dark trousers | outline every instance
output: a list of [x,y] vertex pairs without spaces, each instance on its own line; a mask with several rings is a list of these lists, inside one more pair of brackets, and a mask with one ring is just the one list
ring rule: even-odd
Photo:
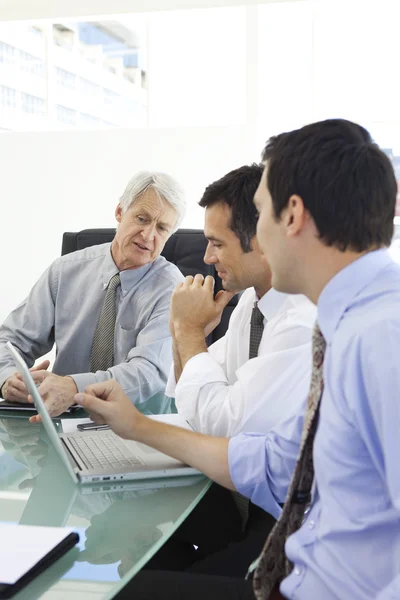
[[[218,576],[191,574],[184,572],[162,571],[142,571],[116,596],[114,600],[256,600],[252,588],[252,581],[235,578]],[[280,593],[277,586],[269,596],[269,600],[286,600]]]
[[[119,600],[164,599],[172,600],[195,599],[200,598],[208,600],[241,600],[254,599],[251,580],[243,580],[250,563],[258,556],[275,521],[272,517],[254,505],[250,504],[250,515],[245,531],[240,533],[236,528],[233,536],[225,535],[219,529],[219,538],[215,540],[206,539],[207,535],[212,539],[212,533],[206,524],[210,522],[211,514],[205,509],[209,509],[212,503],[222,500],[224,496],[215,490],[203,507],[198,506],[197,517],[195,511],[187,519],[186,527],[180,528],[138,575],[115,597]],[[191,538],[199,541],[198,550],[194,550]],[[270,600],[277,600],[281,597],[277,589]],[[200,518],[207,517],[206,521]],[[210,547],[213,551],[207,552]]]

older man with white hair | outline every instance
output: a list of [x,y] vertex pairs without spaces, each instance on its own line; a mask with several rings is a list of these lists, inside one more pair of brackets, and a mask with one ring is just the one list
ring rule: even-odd
[[[74,395],[90,384],[116,379],[133,402],[139,404],[165,388],[167,375],[172,361],[171,340],[168,321],[171,295],[175,287],[183,278],[178,268],[160,256],[166,241],[181,223],[185,210],[185,200],[182,188],[172,177],[164,173],[142,171],[133,176],[120,199],[115,211],[115,217],[118,224],[115,237],[112,242],[83,249],[55,260],[35,284],[29,295],[7,318],[0,328],[0,385],[3,398],[16,402],[27,401],[27,391],[13,364],[5,345],[7,340],[11,341],[19,350],[29,366],[56,346],[56,357],[52,372],[47,371],[50,362],[44,361],[32,369],[32,374],[52,416],[59,415],[74,403]],[[31,420],[40,420],[35,416]]]

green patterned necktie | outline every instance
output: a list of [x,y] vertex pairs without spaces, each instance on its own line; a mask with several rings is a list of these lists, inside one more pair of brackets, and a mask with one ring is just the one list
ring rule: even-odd
[[110,279],[97,325],[94,335],[92,344],[90,362],[90,372],[95,372],[99,370],[106,370],[113,366],[114,362],[114,335],[116,316],[116,291],[120,283],[120,275],[118,272]]

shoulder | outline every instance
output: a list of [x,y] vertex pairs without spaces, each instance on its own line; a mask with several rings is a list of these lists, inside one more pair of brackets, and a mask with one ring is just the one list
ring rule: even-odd
[[148,277],[152,279],[152,281],[157,280],[164,284],[168,284],[174,287],[179,283],[183,281],[184,277],[178,267],[161,256],[159,256],[153,263],[151,268],[148,272]]
[[315,323],[317,318],[317,307],[307,298],[303,295],[288,295],[279,312],[286,325],[290,325],[308,328],[309,329],[313,329]]
[[350,355],[354,352],[358,355],[361,361],[361,369],[368,368],[375,363],[381,364],[383,360],[397,368],[400,354],[400,268],[396,265],[390,265],[383,271],[355,297],[343,315],[334,335],[332,344],[336,346],[342,354]]
[[101,262],[110,254],[110,250],[111,244],[106,242],[105,244],[97,245],[89,247],[67,254],[56,259],[53,264],[57,264],[61,266],[65,266],[86,263]]

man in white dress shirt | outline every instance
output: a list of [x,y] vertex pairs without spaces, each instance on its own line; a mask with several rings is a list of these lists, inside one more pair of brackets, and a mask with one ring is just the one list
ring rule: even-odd
[[[255,164],[236,169],[207,187],[199,205],[205,208],[205,233],[208,243],[204,261],[215,266],[226,292],[219,293],[221,312],[233,294],[246,289],[232,315],[226,335],[200,354],[191,337],[179,337],[173,330],[174,364],[175,374],[171,372],[166,394],[174,397],[178,410],[197,431],[215,436],[233,436],[242,431],[258,431],[266,433],[301,407],[309,387],[311,367],[311,335],[316,316],[316,307],[303,296],[289,296],[271,289],[271,271],[256,242],[257,214],[252,200],[262,176],[263,167]],[[181,284],[180,295],[185,295],[186,305],[202,318],[201,289],[185,288],[185,284]],[[261,329],[258,341],[258,351],[250,353],[251,324],[252,312],[256,305],[261,312]],[[171,322],[176,317],[172,305]],[[192,282],[194,277],[187,277],[187,282]]]
[[[207,264],[213,264],[222,280],[224,291],[218,292],[216,300],[222,310],[234,294],[245,290],[231,316],[227,333],[207,349],[205,339],[212,327],[206,330],[201,341],[186,333],[182,335],[172,327],[174,363],[167,386],[166,395],[174,396],[178,410],[197,432],[229,438],[243,431],[266,433],[301,410],[309,390],[311,369],[311,336],[316,317],[316,306],[303,296],[282,294],[271,288],[271,274],[269,266],[259,249],[256,239],[257,213],[252,200],[261,180],[263,167],[254,163],[232,171],[207,187],[199,204],[205,209],[205,234],[208,244],[204,259]],[[231,543],[227,572],[235,565],[235,571],[244,575],[255,549],[260,548],[275,520],[269,514],[256,506],[235,496],[241,515],[241,522],[245,524],[246,552],[242,543],[234,543],[243,535],[237,532],[237,521],[232,514],[231,497],[225,490],[214,484],[209,492],[173,537],[170,543],[170,554],[178,552],[177,540],[192,541],[198,548],[196,558],[203,554],[204,559],[196,562],[195,571],[212,571],[214,562],[222,567],[216,551]],[[196,287],[193,276],[188,278],[176,289],[190,314],[202,319],[206,303],[202,286]],[[255,306],[261,311],[259,318],[258,339],[254,340],[251,322]],[[172,302],[170,322],[179,322]],[[154,568],[164,568],[159,556]],[[163,559],[168,555],[168,543],[163,550]],[[219,319],[211,325],[217,327]]]

